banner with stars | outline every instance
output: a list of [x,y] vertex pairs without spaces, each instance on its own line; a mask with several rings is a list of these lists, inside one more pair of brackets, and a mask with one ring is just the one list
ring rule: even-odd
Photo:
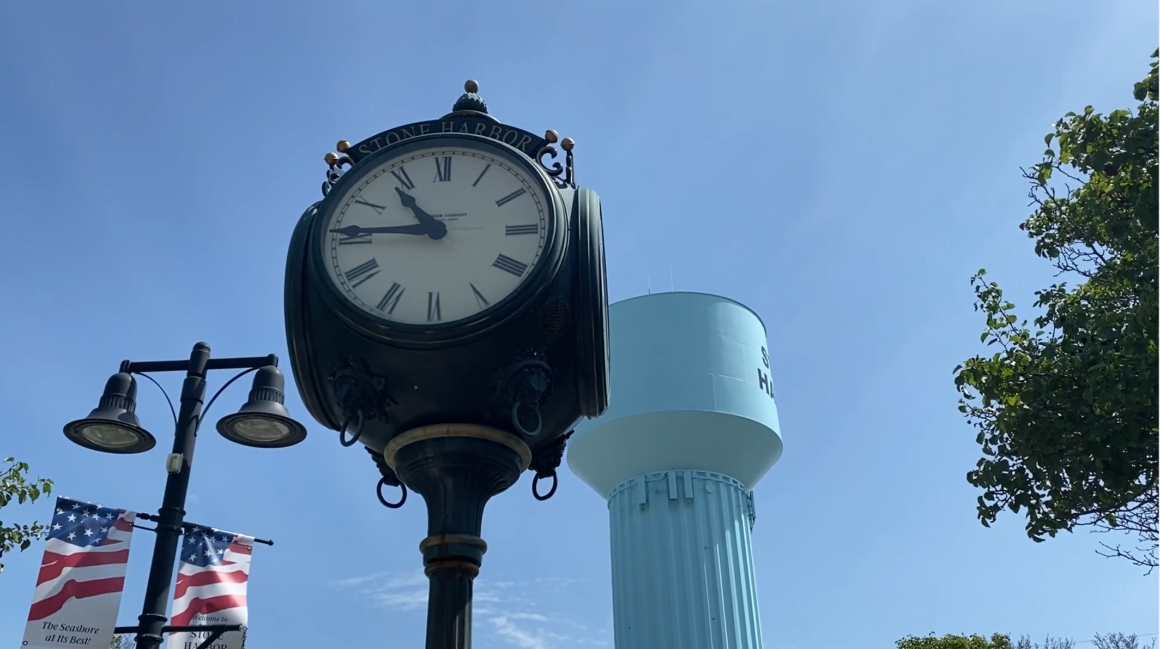
[[62,497],[57,499],[55,513],[48,531],[42,563],[37,579],[22,647],[26,649],[94,648],[102,649],[110,647],[121,601],[135,513]]
[[[208,649],[241,649],[248,620],[248,612],[246,594],[254,538],[218,530],[187,525],[185,529],[170,625],[241,624],[243,631],[223,634]],[[174,633],[168,638],[167,649],[196,649],[209,634],[205,632],[193,633]]]

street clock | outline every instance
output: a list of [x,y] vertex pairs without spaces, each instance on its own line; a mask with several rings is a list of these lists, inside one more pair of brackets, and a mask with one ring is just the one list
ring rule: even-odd
[[540,478],[554,478],[568,434],[582,418],[602,415],[609,400],[607,294],[600,200],[596,193],[575,183],[571,140],[549,130],[543,137],[502,123],[489,114],[472,81],[451,112],[438,119],[396,127],[354,144],[344,141],[326,159],[328,170],[323,199],[305,211],[294,230],[288,254],[285,289],[285,320],[292,370],[304,404],[318,423],[338,432],[344,445],[362,442],[374,457],[386,485],[401,486],[391,444],[402,435],[440,425],[475,426],[530,454],[526,465]]

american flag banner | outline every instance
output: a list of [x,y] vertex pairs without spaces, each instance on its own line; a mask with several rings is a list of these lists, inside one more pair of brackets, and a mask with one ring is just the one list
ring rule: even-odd
[[41,569],[38,575],[23,641],[24,649],[49,649],[87,647],[104,649],[111,643],[121,601],[135,513],[66,498],[58,498],[47,536]]
[[[253,537],[208,528],[186,525],[170,623],[175,626],[209,624],[241,624],[244,631],[226,633],[214,642],[209,649],[241,649],[248,616],[246,592],[253,544]],[[172,633],[167,640],[167,649],[196,649],[209,633]]]

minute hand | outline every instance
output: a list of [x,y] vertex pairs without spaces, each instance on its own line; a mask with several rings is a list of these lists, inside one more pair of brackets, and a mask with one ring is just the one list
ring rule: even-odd
[[361,235],[374,234],[393,234],[426,235],[430,233],[430,227],[421,223],[398,226],[362,227],[352,225],[330,230],[330,232],[340,234],[346,237],[356,237]]

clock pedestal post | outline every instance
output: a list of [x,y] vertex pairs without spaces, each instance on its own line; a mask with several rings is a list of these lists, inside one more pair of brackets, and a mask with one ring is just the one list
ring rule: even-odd
[[530,464],[531,452],[525,443],[513,434],[482,426],[463,424],[424,426],[401,434],[391,440],[384,451],[385,458],[403,484],[423,497],[428,511],[428,536],[420,544],[425,571],[430,581],[426,641],[426,649],[469,649],[471,644],[473,581],[479,570],[487,544],[480,538],[484,508],[489,499],[510,487]]

